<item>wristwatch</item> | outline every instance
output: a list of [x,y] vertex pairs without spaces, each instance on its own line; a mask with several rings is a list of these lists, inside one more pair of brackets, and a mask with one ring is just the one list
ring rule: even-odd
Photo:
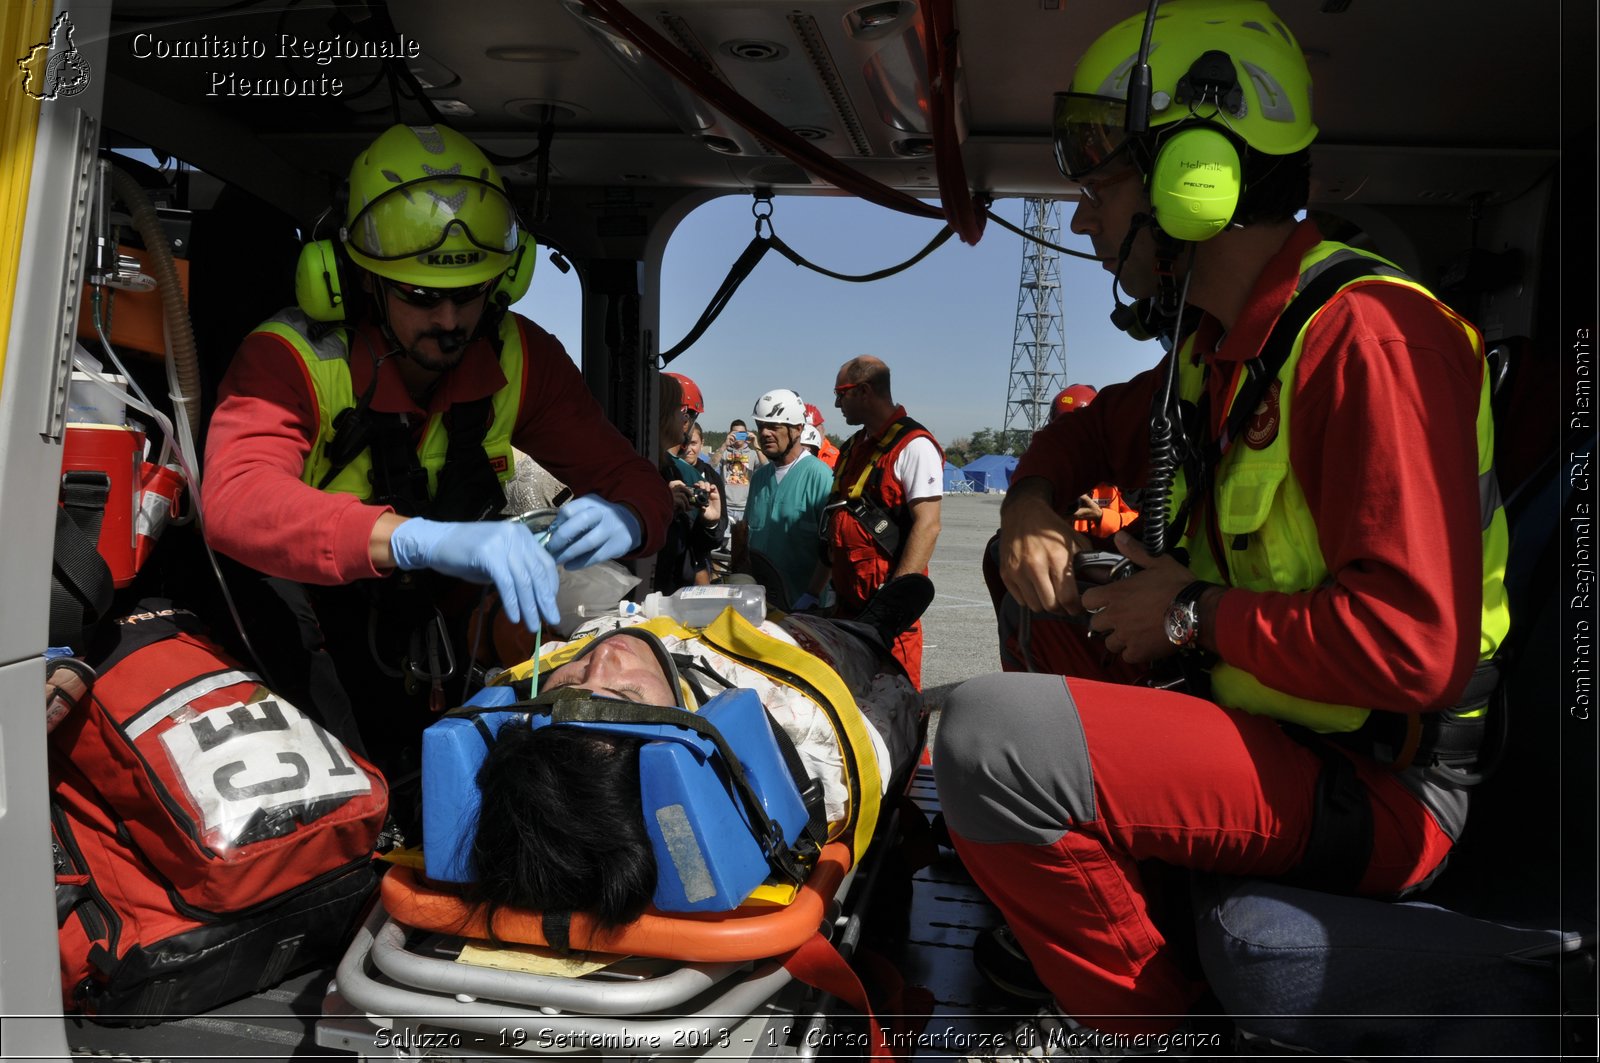
[[1188,653],[1201,651],[1200,634],[1199,600],[1205,591],[1215,585],[1198,579],[1187,586],[1177,594],[1165,613],[1164,625],[1168,640],[1182,651]]

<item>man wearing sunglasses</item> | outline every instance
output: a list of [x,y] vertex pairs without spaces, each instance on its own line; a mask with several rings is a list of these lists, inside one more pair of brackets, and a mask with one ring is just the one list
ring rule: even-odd
[[[467,659],[458,580],[495,587],[508,617],[533,629],[556,618],[557,565],[572,568],[659,549],[673,506],[658,472],[608,421],[557,339],[509,308],[528,288],[536,249],[521,229],[502,178],[480,149],[452,128],[392,126],[352,163],[342,227],[334,238],[305,246],[295,280],[297,302],[248,335],[226,374],[209,430],[204,498],[208,536],[219,550],[265,576],[301,627],[298,637],[257,638],[273,672],[341,738],[395,771],[430,708],[459,695]],[[543,544],[521,523],[498,520],[517,450],[531,456],[578,496],[561,508]]]
[[[1313,222],[1294,219],[1307,200],[1313,125],[1309,70],[1292,33],[1262,0],[1171,0],[1151,19],[1127,18],[1092,43],[1055,107],[1060,168],[1083,190],[1071,227],[1090,238],[1116,283],[1137,299],[1152,299],[1179,334],[1167,360],[1038,432],[1016,471],[1002,511],[1000,572],[1008,592],[1030,612],[1087,615],[1096,648],[1059,675],[1000,674],[966,682],[946,700],[933,762],[948,827],[968,870],[1000,908],[1052,1002],[1018,1030],[1006,1058],[1095,1053],[1095,1033],[1165,1038],[1204,991],[1153,915],[1152,862],[1372,896],[1407,892],[1430,882],[1461,830],[1498,679],[1492,658],[1509,625],[1503,584],[1507,531],[1493,475],[1487,377],[1480,334],[1389,262],[1323,238]],[[1088,541],[1071,526],[1075,499],[1097,482],[1146,486],[1140,511],[1148,544],[1119,531],[1114,542],[1141,569],[1130,577],[1081,590],[1073,565]],[[1105,682],[1100,647],[1150,676],[1142,685]],[[1372,519],[1372,498],[1414,502]]]
[[[838,599],[837,616],[855,617],[878,589],[891,579],[915,573],[925,574],[940,531],[944,456],[934,437],[893,400],[889,367],[875,356],[863,355],[846,362],[837,372],[834,399],[848,424],[862,426],[839,450],[822,533],[829,550],[832,584]],[[916,686],[921,689],[922,628],[919,620],[896,638],[892,650]]]

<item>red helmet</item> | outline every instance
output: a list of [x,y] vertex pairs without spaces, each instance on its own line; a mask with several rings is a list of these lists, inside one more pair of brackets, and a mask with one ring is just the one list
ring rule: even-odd
[[1053,421],[1062,415],[1086,407],[1098,393],[1094,387],[1084,384],[1073,384],[1062,390],[1052,402],[1049,421]]
[[807,402],[805,405],[805,419],[806,423],[813,426],[820,427],[824,422],[823,416],[819,408],[814,404]]
[[675,372],[667,372],[663,374],[678,381],[682,388],[684,408],[693,410],[697,416],[704,414],[705,408],[702,394],[696,383],[686,376]]

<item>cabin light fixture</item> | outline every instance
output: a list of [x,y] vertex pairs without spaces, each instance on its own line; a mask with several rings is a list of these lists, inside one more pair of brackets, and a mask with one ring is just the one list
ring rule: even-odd
[[453,98],[431,98],[430,102],[439,114],[452,117],[470,117],[477,113],[465,101]]
[[868,4],[847,13],[845,17],[845,26],[850,35],[858,39],[871,39],[892,32],[898,23],[916,13],[916,5],[906,0],[881,0],[876,3]]
[[548,115],[560,125],[568,125],[585,120],[589,114],[587,109],[578,104],[563,100],[536,98],[520,98],[507,101],[503,107],[508,114],[542,122]]
[[576,49],[547,45],[498,45],[486,49],[485,53],[488,58],[507,62],[550,63],[568,62],[577,58],[579,53]]

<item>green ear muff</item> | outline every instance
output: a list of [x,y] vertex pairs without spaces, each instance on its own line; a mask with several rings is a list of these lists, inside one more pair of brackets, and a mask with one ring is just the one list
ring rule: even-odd
[[502,274],[491,295],[491,303],[503,307],[509,307],[525,296],[530,288],[537,256],[537,244],[525,230],[519,230],[516,250],[512,253],[510,266]]
[[1205,241],[1223,230],[1233,218],[1242,190],[1242,168],[1237,148],[1220,129],[1204,125],[1178,131],[1161,144],[1152,168],[1149,189],[1152,212],[1160,228],[1175,239],[1186,241]]
[[317,322],[340,323],[346,319],[346,303],[336,246],[332,240],[317,240],[303,245],[295,271],[295,292],[297,304],[306,315]]

